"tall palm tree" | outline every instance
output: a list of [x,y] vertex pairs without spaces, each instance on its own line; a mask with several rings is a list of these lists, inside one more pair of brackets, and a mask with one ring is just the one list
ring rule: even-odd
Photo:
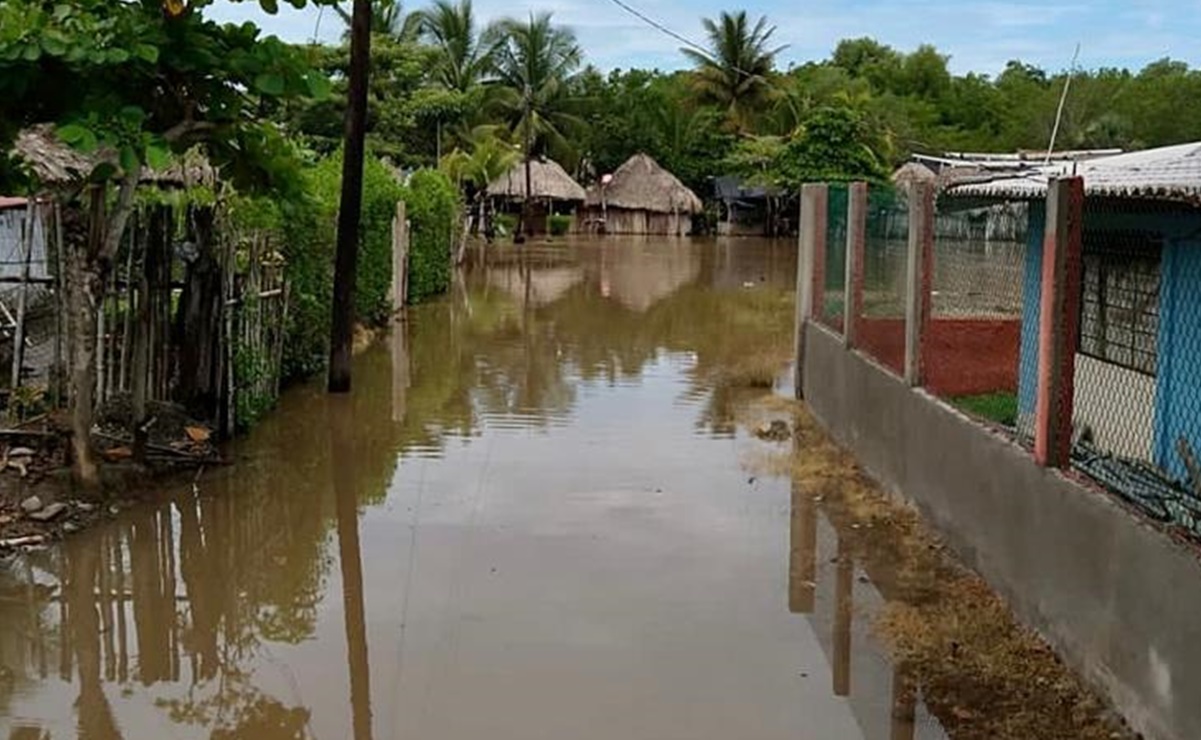
[[707,18],[702,21],[709,41],[707,53],[687,47],[680,50],[696,64],[695,84],[701,99],[724,109],[728,126],[739,134],[748,132],[754,115],[770,98],[773,86],[771,76],[775,66],[775,57],[787,47],[768,47],[777,28],[768,25],[767,17],[761,17],[752,27],[745,10],[732,14],[723,11],[717,21]]
[[434,43],[439,51],[438,67],[433,72],[438,83],[447,89],[466,94],[482,83],[491,72],[493,59],[500,41],[497,32],[490,30],[481,34],[477,28],[471,0],[437,0],[421,14],[421,29],[424,36]]
[[566,149],[567,145],[564,131],[577,126],[580,120],[569,112],[573,106],[569,81],[583,61],[583,54],[570,29],[553,25],[551,12],[530,15],[527,23],[510,19],[499,22],[498,29],[504,39],[496,49],[495,64],[498,87],[497,99],[505,113],[517,140],[521,142],[525,161],[526,196],[522,211],[523,225],[528,227],[531,190],[531,161],[534,156],[551,148]]
[[[385,35],[402,42],[416,41],[420,35],[422,16],[418,13],[405,14],[400,0],[371,0],[372,33]],[[343,38],[349,38],[351,22],[351,12],[339,5],[334,5],[335,10],[347,26]]]

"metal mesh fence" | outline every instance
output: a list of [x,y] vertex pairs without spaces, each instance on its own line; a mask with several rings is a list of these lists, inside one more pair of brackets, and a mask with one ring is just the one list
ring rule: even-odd
[[931,319],[923,346],[925,387],[934,394],[945,397],[969,413],[1007,428],[1016,428],[1017,423],[1028,212],[1026,204],[1006,203],[967,210],[953,203],[941,202],[934,223],[934,273],[932,277]]
[[1172,216],[1101,203],[1085,210],[1078,343],[1075,359],[1075,386],[1073,400],[1073,465],[1112,492],[1142,509],[1150,517],[1177,526],[1201,540],[1201,370],[1201,263],[1190,244],[1165,239],[1163,224]]
[[847,308],[845,289],[847,236],[848,224],[848,187],[846,183],[830,184],[828,190],[823,286],[818,318],[826,326],[840,333],[844,333]]
[[908,200],[901,190],[874,188],[869,191],[866,223],[862,312],[855,319],[855,346],[895,373],[900,374],[904,372],[905,338],[905,316],[907,297],[906,279],[908,246]]

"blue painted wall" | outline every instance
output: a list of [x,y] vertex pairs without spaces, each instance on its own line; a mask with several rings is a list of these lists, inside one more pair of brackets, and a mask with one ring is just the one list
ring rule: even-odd
[[[1182,437],[1188,440],[1195,451],[1201,456],[1201,239],[1193,233],[1168,240],[1164,251],[1159,340],[1159,366],[1155,429],[1156,462],[1176,477],[1185,478],[1187,472],[1177,451],[1177,441]],[[1201,226],[1201,217],[1196,225]]]
[[1019,374],[1019,420],[1022,432],[1033,433],[1032,419],[1036,411],[1041,293],[1041,278],[1043,247],[1045,228],[1045,202],[1034,202],[1030,209],[1024,272],[1022,328],[1021,335]]

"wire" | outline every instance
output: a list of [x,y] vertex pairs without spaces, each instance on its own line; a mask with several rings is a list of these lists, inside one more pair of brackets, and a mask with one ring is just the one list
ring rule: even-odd
[[1060,99],[1053,130],[1044,165],[1050,164],[1057,140],[1067,99],[1073,79],[1077,71],[1077,65],[1081,50],[1081,44],[1077,43],[1068,76],[1065,82],[1064,88]]
[[[685,45],[701,55],[706,59],[715,64],[723,64],[716,59],[706,47],[656,21],[622,0],[609,0],[614,4],[626,12],[673,39]],[[731,69],[738,73],[747,77],[758,77],[759,75],[748,72],[736,66],[731,65]]]

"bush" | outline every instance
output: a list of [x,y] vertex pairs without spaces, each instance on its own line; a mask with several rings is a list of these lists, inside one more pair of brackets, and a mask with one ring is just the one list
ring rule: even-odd
[[[360,249],[356,279],[356,315],[361,322],[379,325],[387,320],[392,310],[390,291],[392,276],[392,223],[398,200],[408,201],[408,217],[414,223],[410,302],[445,291],[449,283],[450,247],[457,211],[455,192],[443,175],[417,172],[409,188],[401,186],[386,166],[372,156],[365,160]],[[291,293],[283,373],[285,379],[293,380],[321,371],[327,361],[336,237],[336,220],[339,207],[342,160],[340,153],[321,160],[305,173],[305,195],[297,200],[280,203],[284,253]]]
[[549,231],[552,236],[562,236],[568,234],[573,222],[572,216],[552,214],[548,220],[548,225]]
[[499,234],[503,236],[510,237],[514,235],[517,229],[519,221],[518,217],[512,214],[498,213],[493,216]]
[[439,171],[426,169],[414,173],[402,194],[407,206],[407,216],[411,223],[408,302],[415,303],[446,291],[449,286],[453,248],[459,227],[459,205],[457,191],[447,176]]

